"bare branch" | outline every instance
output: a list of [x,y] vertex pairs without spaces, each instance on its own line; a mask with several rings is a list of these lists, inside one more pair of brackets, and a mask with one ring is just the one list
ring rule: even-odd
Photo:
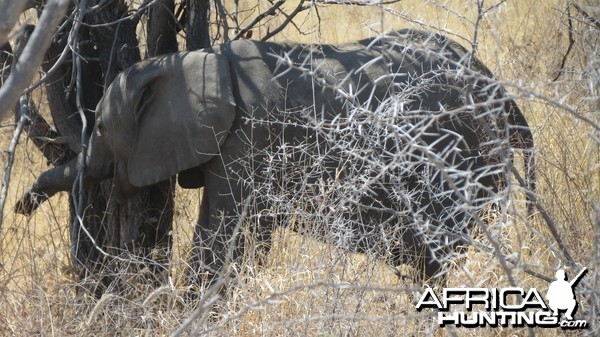
[[529,199],[535,208],[537,209],[544,220],[553,237],[558,245],[559,248],[564,257],[571,266],[575,265],[575,261],[567,249],[566,245],[562,239],[558,229],[554,221],[546,209],[538,202],[536,194],[528,189],[525,181],[514,167],[511,167],[511,171],[521,187],[523,187],[526,194]]
[[568,27],[568,34],[569,44],[567,49],[561,61],[561,64],[556,76],[552,81],[555,82],[560,78],[564,71],[567,59],[575,43],[575,40],[573,34],[573,25],[571,16],[570,11],[570,6],[568,6],[566,11]]
[[37,70],[42,61],[44,53],[49,47],[51,42],[51,38],[65,14],[70,0],[50,0],[45,7],[39,22],[19,61],[15,66],[5,84],[0,90],[0,121],[8,115],[10,110],[19,96],[26,87]]
[[572,6],[577,9],[580,13],[592,23],[599,29],[600,29],[600,6],[592,6],[582,5],[577,3],[573,3]]
[[218,23],[219,21],[218,27],[223,29],[223,42],[228,42],[229,40],[229,25],[227,21],[227,14],[223,3],[222,0],[215,0],[215,5],[217,9],[218,17]]
[[0,3],[0,45],[2,45],[8,41],[8,36],[17,21],[20,14],[25,8],[28,3],[24,1],[4,0]]
[[0,229],[1,231],[3,220],[4,208],[7,196],[11,173],[15,155],[15,150],[18,143],[19,138],[28,119],[28,118],[25,112],[27,111],[27,97],[23,96],[20,101],[21,110],[22,112],[17,125],[14,132],[13,137],[9,146],[8,153],[8,157],[6,166],[4,170],[4,174],[2,183],[2,187],[0,195]]
[[376,6],[387,5],[397,3],[403,0],[397,0],[379,1],[375,0],[371,1],[349,0],[318,0],[314,2],[318,4],[335,5],[341,5],[364,6]]
[[233,40],[237,40],[241,38],[246,35],[246,33],[259,23],[260,21],[266,17],[274,14],[278,8],[282,6],[286,1],[284,0],[279,0],[274,4],[269,9],[255,17],[254,20],[247,25],[235,35],[232,39]]
[[287,15],[286,16],[286,20],[278,27],[272,31],[266,34],[266,35],[260,40],[265,41],[269,39],[280,32],[282,30],[289,24],[290,24],[295,17],[295,16],[301,12],[310,8],[310,5],[308,6],[305,5],[305,0],[301,0],[298,4],[297,6],[291,14]]

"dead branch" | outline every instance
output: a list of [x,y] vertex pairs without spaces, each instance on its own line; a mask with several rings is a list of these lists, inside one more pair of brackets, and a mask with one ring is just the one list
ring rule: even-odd
[[[38,109],[32,100],[29,93],[25,93],[22,97],[27,97],[27,106],[21,106],[18,112],[19,108],[15,109],[15,120],[19,120],[19,116],[23,114],[25,108],[27,109],[26,114],[29,118],[30,122],[26,125],[27,136],[42,153],[48,162],[54,166],[58,166],[63,164],[76,155],[69,147],[68,143],[70,139],[61,136],[39,113]],[[11,63],[18,62],[34,30],[35,26],[26,26],[22,33],[17,40],[14,50],[14,59]],[[64,96],[64,89],[60,87],[60,92],[57,96]],[[53,83],[47,86],[47,93],[52,90]],[[4,77],[8,76],[10,72],[7,72]],[[48,50],[53,50],[52,45]]]
[[274,4],[269,9],[255,17],[254,20],[247,25],[236,34],[232,39],[233,40],[237,40],[247,35],[245,34],[254,27],[262,20],[266,17],[272,15],[274,15],[278,8],[279,8],[287,1],[283,0],[279,0]]
[[572,19],[570,11],[570,6],[567,6],[566,14],[567,16],[568,30],[568,34],[569,44],[567,49],[561,61],[561,64],[556,76],[552,81],[555,82],[558,80],[563,73],[565,68],[566,62],[570,53],[575,42],[573,34],[573,28]]
[[8,37],[12,29],[17,21],[20,14],[25,8],[28,2],[22,1],[4,0],[0,2],[0,45],[4,45],[8,41]]
[[397,3],[403,0],[397,0],[379,1],[375,0],[371,1],[349,0],[318,0],[314,2],[318,4],[335,5],[341,5],[364,6],[376,6],[387,5]]
[[575,261],[569,252],[564,242],[554,221],[548,212],[543,206],[537,199],[535,192],[529,190],[525,181],[514,167],[515,166],[511,166],[511,171],[518,183],[523,188],[533,207],[537,209],[544,220],[546,224],[557,244],[559,249],[563,256],[569,264],[571,266],[575,265]]
[[7,155],[7,162],[6,166],[4,170],[4,174],[2,184],[2,188],[0,194],[0,229],[1,231],[3,220],[4,208],[6,201],[12,168],[14,161],[16,147],[18,143],[19,138],[28,119],[26,112],[27,112],[27,104],[28,100],[26,96],[22,96],[20,102],[20,110],[21,112],[20,117],[14,132],[13,137],[10,143]]
[[222,0],[215,0],[215,7],[217,8],[218,18],[218,29],[223,29],[222,42],[228,42],[229,40],[229,29],[230,29],[229,25],[227,21],[227,14],[223,3]]
[[38,24],[29,42],[25,48],[22,57],[15,66],[5,84],[0,90],[0,120],[6,117],[19,96],[31,80],[42,60],[44,53],[51,44],[51,38],[65,14],[70,1],[66,0],[50,0],[46,5],[43,11]]
[[578,10],[582,15],[592,23],[599,29],[600,29],[600,6],[592,6],[582,5],[577,3],[573,3],[572,6]]
[[265,41],[269,39],[283,30],[287,25],[291,23],[294,18],[301,12],[310,8],[310,5],[305,5],[305,0],[301,0],[293,11],[289,15],[285,14],[286,18],[283,23],[272,31],[266,34],[266,35],[260,40]]

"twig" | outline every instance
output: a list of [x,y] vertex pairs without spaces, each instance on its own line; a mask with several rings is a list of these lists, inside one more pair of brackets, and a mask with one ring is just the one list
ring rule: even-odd
[[261,41],[265,41],[269,39],[280,32],[282,30],[293,20],[296,15],[305,10],[311,7],[310,6],[305,6],[304,3],[307,0],[301,0],[297,6],[290,15],[286,15],[286,19],[282,24],[272,31],[266,34],[261,40]]
[[471,61],[477,57],[478,47],[479,42],[478,41],[478,36],[480,28],[481,23],[483,19],[487,14],[489,12],[497,8],[501,5],[506,2],[506,0],[502,0],[486,9],[484,6],[484,0],[479,0],[477,3],[477,18],[474,24],[473,38],[471,42],[472,51],[469,59],[468,66],[471,67]]
[[60,22],[64,16],[70,2],[69,0],[50,0],[46,5],[39,20],[39,24],[36,27],[29,42],[25,48],[19,60],[13,69],[5,84],[0,89],[0,120],[6,117],[14,104],[32,78],[41,63],[46,50],[50,47],[52,36],[57,29]]
[[576,3],[572,3],[572,6],[578,10],[583,16],[596,26],[596,28],[600,29],[600,6],[591,6],[583,5]]
[[541,94],[537,93],[532,90],[528,90],[522,87],[510,82],[497,82],[503,85],[512,87],[522,92],[521,96],[530,98],[536,98],[543,102],[553,106],[569,114],[575,119],[577,119],[591,126],[596,132],[600,132],[600,124],[589,118],[577,112],[574,108],[553,100]]
[[236,29],[239,29],[239,0],[234,0],[233,16],[232,16]]
[[569,55],[575,42],[575,40],[573,36],[573,28],[572,19],[570,11],[570,6],[567,7],[568,33],[569,45],[562,59],[561,64],[556,76],[552,81],[552,82],[556,82],[564,72],[566,62]]
[[511,171],[520,186],[523,187],[525,193],[527,197],[535,208],[537,208],[545,222],[553,237],[557,243],[560,250],[563,255],[567,261],[571,266],[575,265],[575,261],[567,249],[561,237],[554,221],[544,207],[537,201],[537,197],[534,192],[529,190],[525,181],[521,176],[518,171],[514,166],[511,166]]
[[196,310],[169,336],[176,337],[181,335],[187,330],[189,326],[201,316],[208,317],[205,313],[209,312],[214,303],[220,298],[218,291],[225,283],[225,278],[220,278],[217,282],[210,287],[207,291],[205,291]]
[[228,42],[229,40],[229,26],[227,20],[227,15],[222,0],[215,0],[215,6],[216,6],[219,18],[218,19],[220,26],[223,30],[223,42]]
[[7,163],[4,172],[1,194],[0,195],[0,231],[2,227],[3,221],[4,208],[6,201],[12,168],[14,161],[16,147],[18,143],[19,138],[28,119],[27,113],[28,109],[28,101],[29,101],[27,96],[22,96],[20,99],[20,113],[19,111],[20,117],[14,132],[13,137],[10,143],[7,155]]
[[479,0],[477,3],[477,18],[474,25],[473,40],[472,38],[471,45],[472,50],[467,64],[469,68],[471,67],[471,63],[473,58],[477,57],[478,45],[478,38],[479,28],[481,21],[486,13],[486,12],[483,8],[484,5],[483,0]]
[[233,40],[237,40],[241,38],[246,35],[246,33],[250,30],[263,19],[268,16],[274,14],[278,8],[282,6],[286,1],[287,0],[278,0],[274,5],[264,12],[255,17],[254,20],[236,34],[232,39]]
[[397,3],[403,1],[401,0],[376,1],[371,1],[349,0],[317,0],[314,2],[318,4],[335,5],[342,5],[365,6],[376,6],[387,5]]

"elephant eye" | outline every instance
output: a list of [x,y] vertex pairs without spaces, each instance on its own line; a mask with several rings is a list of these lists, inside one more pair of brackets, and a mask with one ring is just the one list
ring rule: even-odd
[[100,120],[98,120],[96,126],[96,133],[98,137],[102,137],[104,131],[104,127],[102,121]]

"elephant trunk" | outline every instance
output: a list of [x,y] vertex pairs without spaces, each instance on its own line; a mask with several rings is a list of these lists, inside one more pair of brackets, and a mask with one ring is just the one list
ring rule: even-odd
[[42,203],[58,192],[63,191],[70,191],[74,183],[81,166],[79,156],[74,158],[66,164],[50,169],[42,173],[36,180],[30,189],[19,200],[15,206],[15,212],[26,215],[31,215],[38,207]]
[[[44,202],[58,192],[65,191],[71,191],[78,175],[81,170],[85,166],[83,177],[85,185],[109,178],[113,173],[113,162],[110,158],[105,147],[102,143],[95,140],[92,135],[86,154],[81,153],[67,163],[48,170],[40,174],[30,189],[19,200],[15,206],[14,211],[21,214],[30,215]],[[84,155],[86,159],[84,165],[83,161]]]
[[[44,202],[58,192],[65,191],[71,191],[78,175],[84,166],[83,161],[83,155],[81,152],[78,156],[72,159],[67,163],[48,170],[40,174],[30,189],[19,200],[15,206],[14,211],[21,214],[30,215]],[[111,157],[106,155],[106,150],[101,146],[93,146],[93,142],[90,143],[86,156],[85,168],[83,178],[86,185],[91,183],[109,178],[113,173],[113,160],[106,159]]]

